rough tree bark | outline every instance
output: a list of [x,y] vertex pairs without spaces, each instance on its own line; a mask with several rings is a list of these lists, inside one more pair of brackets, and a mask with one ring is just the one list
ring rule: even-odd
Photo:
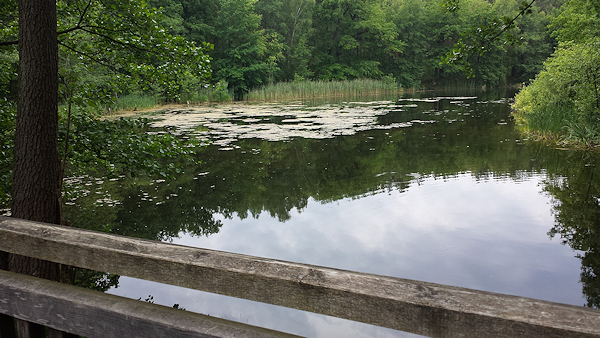
[[[58,55],[56,0],[19,0],[19,89],[16,124],[12,200],[12,217],[50,223],[60,224],[60,208],[58,195],[59,159],[57,144],[58,126]],[[17,255],[8,255],[3,263],[11,271],[57,281],[61,279],[61,268],[59,264]],[[45,327],[17,320],[17,328],[21,335],[27,332],[33,337],[45,337]]]
[[19,0],[19,94],[16,127],[12,203],[12,215],[19,218],[56,224],[60,223],[58,208],[58,166],[59,160],[57,144],[58,126],[58,50],[56,24],[56,0]]
[[[55,0],[19,0],[19,94],[16,123],[12,199],[12,208],[11,212],[13,217],[49,223],[60,224],[60,216],[57,191],[59,158],[57,145],[58,125],[58,57],[56,4]],[[9,270],[42,278],[58,280],[58,265],[21,257],[11,256],[8,263]]]

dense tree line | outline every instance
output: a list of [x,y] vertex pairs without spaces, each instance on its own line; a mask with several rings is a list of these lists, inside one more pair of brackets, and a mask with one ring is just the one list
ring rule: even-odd
[[[402,88],[418,87],[468,85],[497,85],[526,82],[541,70],[542,63],[553,50],[556,39],[548,33],[547,26],[563,0],[536,0],[531,13],[519,19],[515,31],[519,43],[507,44],[499,40],[490,45],[486,54],[473,56],[471,62],[476,78],[468,79],[459,65],[441,64],[441,60],[461,37],[475,27],[483,26],[501,17],[511,17],[519,12],[520,0],[461,0],[460,10],[448,11],[440,0],[358,0],[153,0],[137,3],[129,1],[120,4],[78,0],[57,2],[60,62],[61,72],[78,75],[63,81],[63,87],[70,87],[84,101],[99,97],[106,101],[132,93],[143,93],[158,96],[167,101],[185,101],[207,85],[206,60],[197,57],[205,54],[211,56],[212,84],[222,89],[225,83],[239,98],[250,89],[281,81],[324,80],[346,80],[365,78],[395,80]],[[2,2],[0,20],[5,28],[0,30],[0,67],[2,71],[2,96],[16,96],[16,47],[4,44],[16,39],[17,11],[14,2]],[[190,41],[201,48],[195,53],[184,53]]]
[[[174,33],[193,41],[214,43],[214,50],[208,53],[212,56],[213,79],[226,81],[238,96],[254,87],[276,82],[308,79],[333,80],[392,77],[403,87],[466,84],[467,78],[458,65],[440,64],[441,58],[450,51],[461,35],[476,25],[484,25],[501,16],[513,16],[518,12],[520,0],[464,0],[460,11],[449,12],[436,0],[404,0],[394,1],[372,0],[355,1],[341,0],[152,0],[151,5],[162,8],[168,19],[164,23]],[[491,45],[488,52],[473,59],[472,64],[476,76],[470,83],[493,85],[527,81],[540,71],[542,62],[553,50],[554,40],[547,32],[550,14],[560,5],[560,1],[537,1],[530,14],[520,20],[517,25],[519,43],[511,45],[498,41]]]

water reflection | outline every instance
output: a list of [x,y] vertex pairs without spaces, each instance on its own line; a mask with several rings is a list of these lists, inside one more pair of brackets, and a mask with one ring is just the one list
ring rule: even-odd
[[[439,94],[421,93],[399,99],[370,99],[369,103],[345,100],[325,103],[230,106],[165,114],[160,124],[176,123],[183,133],[216,140],[198,154],[202,165],[188,168],[175,179],[166,181],[145,179],[106,181],[85,177],[73,181],[88,193],[74,194],[68,216],[75,225],[127,235],[262,256],[532,297],[579,305],[586,304],[594,308],[600,306],[599,197],[598,169],[600,158],[597,153],[557,150],[522,139],[511,120],[506,93],[486,93]],[[562,246],[548,237],[559,237],[567,246]]]
[[581,282],[583,286],[583,293],[586,299],[588,307],[600,308],[600,185],[598,168],[600,161],[597,153],[578,151],[570,151],[561,157],[560,161],[551,161],[546,157],[548,173],[544,189],[552,198],[552,202],[556,223],[547,234],[552,237],[559,236],[563,243],[582,253],[576,255],[581,261]]

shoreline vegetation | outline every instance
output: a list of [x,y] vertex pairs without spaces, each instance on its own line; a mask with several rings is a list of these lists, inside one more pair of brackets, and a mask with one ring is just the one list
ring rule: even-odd
[[[319,81],[307,80],[275,83],[252,90],[243,97],[239,102],[250,102],[307,99],[334,97],[352,97],[368,95],[382,95],[433,90],[426,88],[403,88],[391,77],[385,77],[381,80],[367,79],[360,79],[336,81]],[[172,106],[194,105],[233,102],[234,95],[225,88],[219,89],[217,93],[209,88],[196,93],[191,93],[184,96],[177,102],[169,102],[157,95],[139,94],[131,94],[118,98],[112,103],[102,107],[103,113],[110,115],[116,113],[146,111]],[[466,81],[465,83],[437,87],[436,90],[466,89],[481,89],[485,90],[485,86],[475,85]]]
[[306,81],[280,82],[265,86],[252,90],[244,96],[244,101],[262,101],[288,99],[296,99],[315,98],[345,96],[372,94],[385,94],[398,93],[406,91],[398,85],[393,77],[385,77],[381,80],[365,79],[358,79],[342,81]]
[[564,147],[582,149],[600,149],[600,37],[595,36],[578,43],[571,41],[561,43],[555,52],[544,64],[545,68],[540,72],[533,82],[524,88],[516,95],[513,107],[513,115],[523,131],[534,139],[546,141],[558,147]]
[[552,18],[548,27],[558,44],[551,56],[544,62],[543,67],[533,80],[516,95],[512,114],[522,130],[536,140],[544,141],[558,148],[565,147],[573,149],[583,149],[596,150],[600,149],[600,8],[597,3],[584,0],[573,0],[565,2]]

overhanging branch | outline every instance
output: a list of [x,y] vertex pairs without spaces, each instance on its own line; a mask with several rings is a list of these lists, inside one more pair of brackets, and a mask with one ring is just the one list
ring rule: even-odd
[[517,19],[525,14],[533,5],[533,3],[537,0],[532,0],[529,4],[522,9],[516,16],[505,25],[503,29],[491,38],[487,40],[484,44],[484,45],[488,44],[492,42],[499,37],[499,36],[507,31],[513,27],[513,25]]
[[131,76],[131,74],[121,69],[119,69],[87,53],[83,52],[65,44],[58,40],[58,44],[74,52],[75,53],[80,55],[100,65],[108,68],[118,73],[123,74],[129,76]]
[[[82,29],[86,26],[83,26],[82,24],[93,1],[94,0],[90,0],[84,9],[79,18],[77,25],[68,29],[62,31],[58,31],[57,34],[58,36],[69,33],[76,30]],[[0,47],[4,46],[17,45],[18,45],[19,41],[18,38],[17,40],[7,41],[0,41]]]

